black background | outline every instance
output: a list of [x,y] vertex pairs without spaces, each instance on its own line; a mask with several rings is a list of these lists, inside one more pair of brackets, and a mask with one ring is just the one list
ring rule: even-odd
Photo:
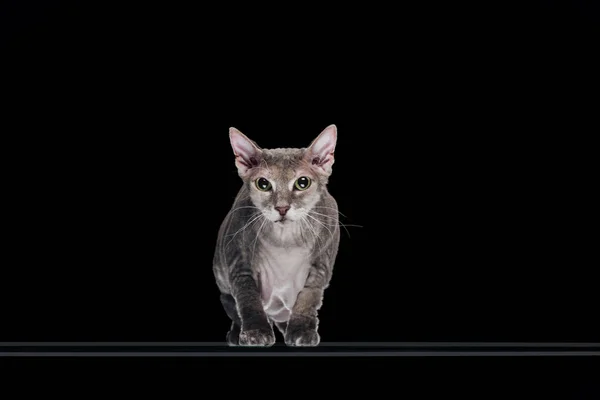
[[590,2],[533,2],[529,6],[411,3],[384,8],[345,5],[335,8],[295,6],[289,7],[167,5],[12,1],[3,6],[3,118],[5,254],[2,266],[1,340],[114,341],[223,341],[229,326],[212,273],[211,262],[217,231],[239,187],[227,130],[233,125],[264,147],[304,147],[329,124],[337,124],[339,137],[330,189],[350,225],[343,233],[339,257],[320,315],[322,341],[597,341],[597,264],[590,197],[595,181],[585,177],[597,99],[592,63],[598,23],[598,6]]

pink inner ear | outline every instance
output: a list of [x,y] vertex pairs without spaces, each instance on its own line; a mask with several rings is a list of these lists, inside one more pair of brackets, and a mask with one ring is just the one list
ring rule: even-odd
[[325,163],[329,158],[330,160],[330,155],[334,153],[336,142],[336,134],[335,127],[332,126],[325,129],[314,142],[311,146],[311,153],[313,156],[312,161],[312,165]]
[[234,132],[231,135],[231,142],[233,150],[235,155],[241,157],[244,163],[248,165],[258,165],[257,156],[257,149],[253,143],[243,136]]

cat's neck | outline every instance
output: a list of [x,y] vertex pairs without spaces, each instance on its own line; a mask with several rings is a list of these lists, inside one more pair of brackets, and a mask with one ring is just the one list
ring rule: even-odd
[[287,247],[301,247],[308,246],[306,234],[300,221],[289,221],[282,223],[279,222],[267,224],[270,226],[266,227],[260,235],[264,237],[264,241],[272,246]]

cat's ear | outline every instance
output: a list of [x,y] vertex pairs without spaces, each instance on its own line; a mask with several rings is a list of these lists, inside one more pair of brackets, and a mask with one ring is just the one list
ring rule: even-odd
[[259,162],[261,157],[262,151],[259,146],[234,127],[229,128],[230,141],[235,157],[235,162],[238,172],[241,177],[244,177],[248,174],[249,170],[259,165]]
[[306,150],[305,155],[307,161],[327,174],[330,175],[332,171],[332,166],[334,162],[334,154],[337,138],[337,127],[332,124],[325,128]]

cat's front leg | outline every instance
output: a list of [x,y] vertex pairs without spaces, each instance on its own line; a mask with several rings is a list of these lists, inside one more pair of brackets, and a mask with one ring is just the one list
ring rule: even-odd
[[318,288],[309,288],[305,287],[299,294],[295,304],[285,332],[285,343],[289,346],[317,346],[320,341],[320,337],[318,333],[318,322],[317,311],[320,306],[323,293],[323,290]]
[[232,280],[232,290],[236,303],[237,309],[241,322],[241,330],[239,334],[239,345],[244,346],[272,346],[275,342],[275,337],[272,326],[263,308],[258,287],[255,281],[251,275],[246,273],[241,273],[234,276]]
[[300,292],[292,309],[292,311],[284,336],[286,345],[291,346],[317,346],[320,342],[320,337],[318,333],[318,311],[322,305],[323,295],[327,280],[325,278],[326,275],[325,270],[313,267],[310,272],[304,287]]

